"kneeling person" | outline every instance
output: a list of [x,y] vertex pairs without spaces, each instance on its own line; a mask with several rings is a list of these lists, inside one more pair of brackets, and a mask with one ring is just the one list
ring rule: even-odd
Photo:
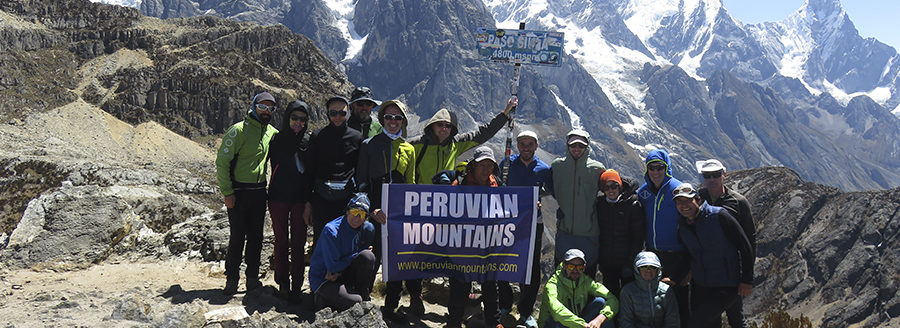
[[570,249],[565,253],[564,260],[555,273],[545,285],[538,323],[540,328],[559,328],[564,327],[583,328],[613,327],[611,318],[618,312],[618,300],[602,283],[598,282],[583,274],[585,266],[584,253],[578,249]]
[[351,198],[344,215],[327,223],[312,255],[309,272],[309,285],[315,296],[317,308],[330,307],[338,312],[347,309],[357,303],[370,300],[370,288],[376,272],[376,265],[375,255],[370,249],[374,233],[374,225],[366,221],[370,210],[370,202],[365,193],[358,193]]

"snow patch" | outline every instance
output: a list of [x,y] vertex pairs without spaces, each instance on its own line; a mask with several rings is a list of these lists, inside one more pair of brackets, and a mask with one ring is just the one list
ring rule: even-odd
[[142,2],[142,0],[89,0],[95,3],[99,2],[108,5],[116,5],[135,8],[139,9]]
[[571,108],[566,105],[563,101],[556,93],[551,91],[555,98],[558,104],[566,110],[570,117],[570,123],[573,129],[584,129],[580,118]]
[[642,135],[642,132],[649,130],[649,126],[646,121],[642,118],[634,115],[629,115],[633,123],[622,123],[620,124],[625,134],[629,134]]
[[331,9],[336,19],[334,26],[341,32],[343,37],[348,43],[348,49],[344,59],[345,61],[356,62],[356,58],[363,48],[366,38],[365,36],[360,36],[355,32],[352,20],[356,1],[352,0],[323,0],[327,7]]

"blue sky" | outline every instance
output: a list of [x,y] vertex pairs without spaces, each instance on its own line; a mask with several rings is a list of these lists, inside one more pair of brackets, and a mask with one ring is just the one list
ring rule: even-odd
[[[848,14],[862,37],[874,37],[880,41],[894,47],[896,49],[900,49],[900,26],[897,22],[900,17],[900,1],[896,0],[842,0],[841,5]],[[798,10],[806,2],[802,0],[723,0],[725,8],[732,16],[745,24],[780,21]]]

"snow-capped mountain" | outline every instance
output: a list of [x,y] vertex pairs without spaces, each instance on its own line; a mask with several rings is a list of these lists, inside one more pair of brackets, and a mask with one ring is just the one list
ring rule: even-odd
[[[540,147],[553,155],[566,151],[558,137],[576,126],[592,133],[593,155],[627,175],[642,176],[641,159],[653,148],[667,148],[673,156],[676,175],[685,180],[697,182],[693,161],[713,157],[722,159],[731,169],[778,165],[791,166],[807,179],[852,190],[900,186],[900,121],[883,107],[895,108],[900,101],[897,90],[896,50],[871,39],[861,39],[837,0],[810,0],[793,15],[780,22],[745,26],[730,16],[720,0],[437,0],[425,2],[406,0],[248,0],[232,1],[142,0],[141,12],[159,17],[179,17],[205,14],[270,24],[279,22],[313,40],[354,84],[370,86],[378,98],[400,98],[409,104],[414,118],[411,134],[421,133],[421,122],[442,107],[458,112],[463,131],[489,120],[506,101],[512,68],[475,60],[472,38],[475,27],[515,28],[524,21],[527,29],[565,31],[566,41],[562,67],[525,67],[518,92],[522,109],[515,118],[520,128],[530,127],[547,137]],[[851,171],[837,178],[831,173],[841,170]],[[851,100],[850,95],[871,96]]]

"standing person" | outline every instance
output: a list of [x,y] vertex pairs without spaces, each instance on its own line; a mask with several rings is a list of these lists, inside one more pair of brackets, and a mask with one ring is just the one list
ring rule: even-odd
[[447,109],[440,109],[426,124],[423,135],[411,138],[409,142],[416,148],[417,159],[415,167],[417,175],[416,180],[418,184],[431,184],[432,177],[442,170],[454,170],[458,156],[464,152],[481,144],[491,139],[509,121],[509,113],[513,107],[517,106],[517,97],[512,97],[508,102],[505,109],[492,120],[489,124],[480,126],[477,130],[459,134],[457,116]]
[[382,126],[381,122],[372,120],[371,113],[374,107],[381,105],[381,101],[373,99],[373,94],[369,87],[357,87],[351,95],[349,106],[352,111],[347,123],[350,128],[360,131],[364,139],[372,137],[382,132]]
[[[246,264],[246,286],[248,292],[262,286],[259,276],[259,272],[266,205],[266,160],[271,139],[278,131],[268,124],[276,108],[275,98],[266,91],[255,96],[244,120],[229,127],[224,136],[216,158],[217,179],[228,213],[230,235],[225,264],[227,281],[223,292],[228,295],[236,294],[240,277],[240,265],[243,259]],[[243,253],[246,242],[246,254]]]
[[[508,176],[508,186],[537,186],[541,189],[552,184],[552,173],[549,165],[535,156],[535,152],[539,147],[538,137],[536,133],[528,129],[519,133],[516,139],[518,154],[510,156],[510,162]],[[518,324],[530,328],[537,328],[537,322],[532,315],[541,280],[540,259],[540,252],[544,227],[540,209],[537,214],[537,221],[534,244],[534,252],[532,260],[532,278],[529,284],[519,286],[521,291],[517,307],[519,314]],[[501,312],[505,309],[506,302],[503,298],[506,291],[502,289],[499,292],[501,298],[500,302]],[[513,301],[509,298],[508,302],[510,307]],[[501,167],[505,164],[505,160],[501,163]],[[506,288],[501,284],[498,288]]]
[[664,269],[662,281],[668,283],[673,287],[678,303],[682,325],[686,327],[689,316],[688,288],[678,284],[687,273],[688,269],[684,263],[687,256],[684,246],[678,239],[678,211],[673,201],[673,191],[682,182],[672,176],[672,170],[669,154],[663,149],[657,149],[652,151],[647,155],[645,163],[645,182],[638,191],[639,199],[645,211],[646,229],[645,241],[647,250],[656,253],[660,260]]
[[569,132],[566,138],[567,151],[565,157],[558,158],[552,162],[553,193],[559,205],[557,212],[557,224],[555,258],[557,262],[561,261],[566,250],[576,248],[585,251],[585,260],[587,267],[584,273],[593,279],[595,275],[598,255],[599,233],[598,221],[595,216],[593,205],[599,190],[597,182],[605,169],[602,163],[589,158],[590,148],[590,137],[587,131],[575,129]]
[[323,231],[320,241],[315,247],[309,268],[309,285],[315,296],[317,310],[328,306],[337,311],[343,311],[357,303],[370,300],[370,288],[376,272],[375,256],[370,249],[375,227],[367,219],[370,209],[370,202],[365,193],[356,193],[346,205],[345,214],[327,223]]
[[330,124],[315,131],[310,140],[308,168],[311,186],[306,188],[313,191],[310,200],[306,204],[303,214],[304,219],[307,225],[312,224],[314,231],[314,246],[317,241],[325,224],[342,213],[356,186],[353,178],[355,174],[355,168],[358,162],[359,147],[362,141],[361,132],[347,127],[348,103],[346,99],[336,95],[325,102]]
[[687,327],[721,327],[721,314],[742,296],[747,296],[752,293],[753,273],[755,260],[750,243],[739,223],[734,219],[728,211],[703,201],[690,183],[683,183],[674,190],[674,199],[680,215],[678,219],[678,234],[689,253],[690,273],[681,281],[682,286],[692,280],[691,305],[691,316]]
[[[456,180],[451,184],[455,185],[499,187],[499,179],[496,175],[500,172],[493,153],[492,149],[486,146],[481,146],[475,149],[473,159],[468,162],[465,176],[461,182]],[[448,327],[461,327],[464,314],[466,299],[471,288],[471,283],[450,277],[450,298],[448,308]],[[498,327],[500,318],[494,313],[499,313],[497,306],[497,281],[485,281],[482,285],[485,319],[487,327]]]
[[538,322],[540,328],[601,328],[614,327],[611,319],[619,311],[618,299],[608,291],[604,285],[583,274],[585,267],[584,253],[577,249],[571,249],[565,252],[564,261],[559,264],[555,274],[547,282],[544,289]]
[[642,252],[635,256],[633,269],[635,280],[624,287],[619,298],[620,302],[620,311],[617,317],[620,328],[680,328],[678,305],[669,285],[661,282],[662,275],[661,264],[654,252]]
[[610,169],[601,174],[599,184],[602,194],[598,196],[596,203],[596,212],[600,231],[599,264],[600,270],[603,274],[603,283],[612,293],[618,297],[622,286],[633,280],[633,274],[631,274],[632,260],[644,247],[645,230],[644,213],[636,192],[638,185],[636,180],[621,177],[617,171]]
[[[722,163],[714,158],[709,160],[696,162],[698,173],[701,174],[706,188],[699,191],[700,197],[711,205],[725,208],[739,223],[750,242],[754,258],[756,255],[757,246],[756,237],[756,225],[753,219],[749,202],[743,195],[725,186],[726,169]],[[732,328],[745,327],[749,326],[742,312],[742,299],[740,296],[726,312],[729,324]]]
[[[373,250],[376,256],[376,267],[381,262],[382,254],[381,232],[386,220],[386,214],[381,210],[382,192],[382,184],[399,183],[415,184],[414,164],[416,159],[414,147],[404,140],[408,123],[406,115],[407,108],[405,104],[398,100],[390,100],[383,103],[378,115],[378,121],[382,127],[382,132],[362,142],[356,172],[356,179],[360,184],[360,189],[368,193],[372,202],[373,213],[372,218],[376,221],[375,228],[375,236],[373,242]],[[418,315],[424,314],[424,306],[421,296],[422,287],[421,280],[409,280],[405,281],[388,281],[383,310],[383,314],[386,319],[398,322],[404,321],[404,316],[399,311],[399,301],[402,293],[404,282],[410,294],[410,305],[409,312]]]
[[302,187],[308,185],[308,178],[305,168],[309,138],[307,131],[307,124],[309,117],[309,111],[306,102],[294,101],[287,106],[280,131],[270,142],[270,158],[272,169],[271,181],[269,187],[269,209],[275,241],[274,246],[274,262],[275,280],[282,295],[287,296],[292,303],[301,303],[301,293],[305,272],[305,245],[307,237],[307,225],[302,216],[305,205],[309,199],[309,193]]

